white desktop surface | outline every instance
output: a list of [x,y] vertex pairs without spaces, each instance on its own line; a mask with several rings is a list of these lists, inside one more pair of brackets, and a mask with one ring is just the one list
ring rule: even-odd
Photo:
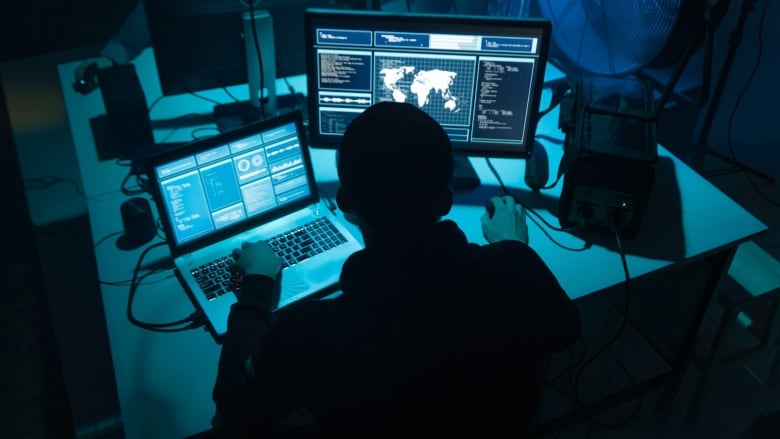
[[[208,428],[215,410],[210,393],[216,376],[219,347],[207,332],[200,328],[180,333],[162,334],[138,328],[127,320],[128,286],[101,285],[125,435],[129,438],[183,437]],[[726,251],[766,230],[765,225],[663,148],[659,146],[659,174],[637,238],[624,241],[629,272],[635,278],[700,259],[720,251]],[[112,162],[98,162],[88,119],[104,110],[98,92],[84,97],[72,91],[70,84],[74,63],[61,65],[59,70],[86,195],[94,243],[122,229],[118,206],[129,197],[118,191],[126,169]],[[570,297],[577,299],[620,283],[624,280],[623,269],[611,235],[596,240],[592,248],[581,253],[559,248],[536,226],[529,221],[530,244],[548,265]],[[138,290],[133,305],[134,315],[143,321],[162,322],[184,318],[195,310],[178,281],[167,272],[150,276]],[[448,217],[456,221],[474,243],[485,243],[479,224],[485,202],[492,196],[501,194],[497,181],[482,158],[470,158],[483,183],[478,189],[456,194],[456,203]],[[142,249],[123,251],[117,249],[114,236],[97,245],[95,252],[100,280],[106,282],[129,280]],[[563,183],[536,196],[523,185],[524,160],[492,159],[493,163],[505,184],[531,205],[557,200]],[[328,196],[334,196],[336,184],[334,150],[313,149],[312,154],[318,182]],[[153,120],[208,108],[209,103],[191,96],[164,98],[152,112]],[[147,50],[136,62],[149,103],[160,95],[151,53]],[[557,111],[552,111],[541,120],[537,133],[554,138],[563,138],[557,127]],[[562,151],[562,146],[541,139],[550,157],[551,177],[555,174]],[[570,234],[549,230],[550,234],[561,244],[574,248],[581,247],[585,241]],[[147,260],[164,260],[169,254],[164,246],[150,251]],[[539,213],[551,224],[558,226],[556,212],[539,209]]]
[[[118,251],[116,245],[117,236],[113,236],[95,247],[95,256],[98,264],[104,308],[125,435],[129,438],[182,437],[207,428],[214,410],[210,394],[216,374],[219,348],[209,333],[201,329],[175,333],[155,333],[133,326],[126,317],[129,287],[125,286],[112,286],[107,284],[131,279],[133,268],[145,246],[133,251]],[[194,309],[171,270],[149,277],[135,295],[133,310],[136,318],[150,322],[169,322],[187,317]],[[88,198],[94,242],[122,229],[118,207],[125,198],[121,193],[114,192]],[[147,261],[163,260],[170,256],[167,246],[161,246],[148,252]],[[162,241],[157,237],[149,244]]]

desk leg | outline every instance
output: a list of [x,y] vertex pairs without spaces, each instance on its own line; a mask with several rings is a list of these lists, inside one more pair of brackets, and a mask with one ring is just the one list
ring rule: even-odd
[[726,273],[736,251],[736,247],[732,247],[708,257],[711,271],[702,292],[701,297],[693,315],[681,347],[680,354],[673,366],[661,396],[655,407],[656,414],[660,417],[664,417],[670,413],[675,399],[689,366],[693,360],[695,352],[697,335],[707,310],[711,302],[721,278]]

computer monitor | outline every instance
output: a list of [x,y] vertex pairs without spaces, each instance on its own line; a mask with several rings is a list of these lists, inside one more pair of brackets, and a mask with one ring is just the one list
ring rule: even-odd
[[337,11],[322,9],[307,9],[304,16],[307,67],[309,138],[312,147],[336,148],[347,125],[366,108],[377,102],[390,100],[411,102],[424,110],[440,123],[449,135],[458,159],[455,170],[467,173],[453,181],[453,186],[469,187],[480,183],[467,160],[467,156],[528,158],[533,145],[550,37],[551,26],[548,20],[444,14],[401,14],[373,11]]
[[260,0],[256,8],[267,10],[273,18],[277,77],[281,78],[296,75],[306,74],[306,67],[304,47],[304,11],[308,8],[353,9],[362,9],[364,5],[358,4],[360,2],[341,0]]
[[242,20],[242,14],[248,10],[247,5],[238,0],[144,0],[147,19],[162,94],[168,96],[226,87],[247,83],[247,68]]
[[[248,84],[251,108],[244,102],[235,103],[229,102],[232,96],[226,96],[228,104],[215,106],[215,115],[242,116],[244,124],[258,117],[260,108],[263,118],[303,103],[302,90],[289,90],[296,95],[276,96],[275,79],[306,73],[303,51],[303,13],[306,8],[330,3],[324,0],[201,0],[143,0],[162,94],[168,96]],[[259,51],[254,50],[253,33],[257,34]],[[249,19],[251,11],[255,14],[254,27]],[[262,107],[257,97],[262,94],[264,98]]]

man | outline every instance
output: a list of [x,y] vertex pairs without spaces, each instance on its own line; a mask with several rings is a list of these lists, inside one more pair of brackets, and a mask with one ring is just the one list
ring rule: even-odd
[[151,46],[151,39],[147,23],[144,1],[138,1],[126,18],[115,35],[110,38],[97,55],[86,58],[79,63],[73,73],[74,79],[73,86],[76,91],[83,94],[87,94],[93,91],[99,85],[89,77],[95,74],[97,70],[115,65],[128,63],[136,58],[146,48]]
[[443,219],[454,203],[449,185],[453,170],[453,152],[448,136],[435,120],[410,103],[381,102],[367,109],[348,126],[338,151],[338,207],[360,227],[366,248],[348,258],[339,277],[342,294],[333,299],[309,301],[270,313],[280,263],[265,243],[247,243],[235,252],[236,268],[245,274],[240,298],[231,311],[213,396],[219,413],[231,427],[250,433],[309,433],[320,435],[406,436],[415,433],[484,433],[496,431],[523,437],[533,426],[549,356],[574,344],[582,333],[578,312],[538,255],[527,246],[528,237],[524,210],[509,197],[491,199],[495,212],[482,215],[482,228],[489,245],[470,244],[455,222]]

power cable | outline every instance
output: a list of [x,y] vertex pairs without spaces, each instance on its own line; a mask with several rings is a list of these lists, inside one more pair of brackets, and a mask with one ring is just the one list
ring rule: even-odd
[[132,308],[134,298],[138,287],[146,276],[158,272],[154,270],[139,276],[140,267],[146,255],[153,249],[168,244],[165,242],[159,242],[148,246],[144,249],[139,257],[133,272],[129,287],[127,310],[127,317],[130,323],[143,329],[158,332],[178,332],[199,327],[204,325],[205,321],[201,312],[196,311],[184,318],[175,321],[160,323],[145,322],[138,319],[134,316]]

